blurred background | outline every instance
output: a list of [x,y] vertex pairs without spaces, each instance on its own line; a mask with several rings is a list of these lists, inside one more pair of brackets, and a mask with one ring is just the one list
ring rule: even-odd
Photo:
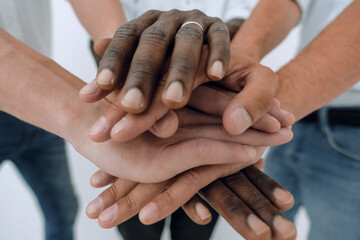
[[[43,222],[41,212],[35,197],[10,161],[0,165],[0,240],[17,240],[21,239],[32,240],[38,240],[43,239]],[[63,67],[83,80],[87,82],[91,81],[95,76],[97,70],[89,49],[89,37],[77,19],[69,3],[65,1],[51,0],[53,19],[52,23],[53,27],[53,59]],[[80,205],[75,230],[76,240],[94,240],[96,239],[121,240],[121,237],[115,229],[106,230],[99,227],[97,221],[87,218],[85,211],[87,204],[97,196],[101,191],[101,189],[93,189],[90,185],[89,181],[90,177],[97,169],[93,164],[80,155],[68,144],[67,147],[73,183],[79,200]],[[275,70],[287,62],[294,56],[297,44],[297,38],[299,29],[295,29],[285,41],[285,42],[264,59],[263,63]],[[220,239],[224,240],[243,239],[222,219],[220,219],[215,229],[212,239],[216,240]],[[305,240],[308,229],[308,222],[305,211],[302,211],[299,215],[296,222],[298,230],[298,240]],[[162,240],[166,240],[170,239],[167,230],[163,235]]]

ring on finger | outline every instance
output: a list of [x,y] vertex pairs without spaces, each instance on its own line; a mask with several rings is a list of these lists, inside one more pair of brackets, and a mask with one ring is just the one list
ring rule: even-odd
[[180,28],[180,29],[187,25],[192,24],[194,24],[198,26],[201,30],[203,33],[204,30],[201,24],[195,21],[189,21],[187,22],[186,22],[183,24],[182,25]]

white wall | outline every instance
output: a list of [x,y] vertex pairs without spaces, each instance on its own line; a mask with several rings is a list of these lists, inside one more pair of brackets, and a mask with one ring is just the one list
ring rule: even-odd
[[[42,217],[33,195],[11,163],[7,162],[1,166],[0,173],[0,239],[7,240],[18,240],[22,239],[33,240],[37,240],[42,239],[43,235],[42,227],[43,223]],[[58,63],[71,72],[85,81],[89,82],[94,78],[96,71],[95,65],[89,52],[88,43],[89,37],[82,28],[71,9],[70,5],[65,1],[58,1],[52,0],[53,5],[54,23],[54,58]],[[102,229],[98,226],[96,221],[88,219],[85,214],[85,206],[101,191],[91,188],[89,181],[89,177],[96,169],[91,163],[78,154],[68,145],[68,153],[70,161],[70,165],[74,183],[80,203],[80,209],[76,225],[76,239],[83,240],[108,239],[108,240],[121,239],[115,230],[106,230]],[[264,64],[276,69],[288,61],[293,56],[294,52],[289,50],[295,48],[297,41],[297,32],[293,32],[282,46],[264,60]],[[224,240],[239,239],[239,237],[222,218],[216,228],[213,238],[215,240],[220,239]],[[299,240],[305,239],[307,228],[307,222],[303,213],[299,221]],[[168,233],[166,233],[164,239],[168,239]]]

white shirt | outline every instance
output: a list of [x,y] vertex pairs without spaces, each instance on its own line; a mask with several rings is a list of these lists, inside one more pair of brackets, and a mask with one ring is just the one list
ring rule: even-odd
[[[341,13],[353,0],[297,0],[301,8],[302,12],[302,18],[301,22],[302,28],[300,35],[300,44],[299,49],[300,51],[310,43],[319,33]],[[331,106],[360,106],[360,81],[351,89],[330,103]]]
[[176,9],[184,11],[189,10],[198,9],[205,13],[206,15],[221,18],[225,22],[235,18],[247,19],[257,2],[256,0],[189,0],[121,0],[123,5],[127,20],[131,20],[139,16],[147,11],[151,9],[166,11],[173,9]]
[[30,47],[43,54],[50,57],[51,53],[51,17],[50,0],[0,0],[0,27],[19,40]]

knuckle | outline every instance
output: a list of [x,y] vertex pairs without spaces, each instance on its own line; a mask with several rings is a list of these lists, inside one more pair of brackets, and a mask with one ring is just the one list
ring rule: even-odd
[[[193,43],[198,45],[203,43],[203,33],[199,27],[197,26],[194,27],[189,25],[186,25],[177,32],[176,37],[175,35],[176,40],[187,39],[189,39],[194,42]],[[192,23],[191,25],[193,25]]]
[[139,207],[137,200],[136,200],[131,192],[124,198],[124,201],[126,208],[131,209],[138,209]]
[[222,20],[218,17],[211,17],[211,21],[214,23],[219,23],[217,22],[224,24]]
[[229,36],[229,32],[227,27],[223,24],[214,24],[210,29],[209,33],[207,33],[211,36],[218,35],[227,36],[225,37]]
[[195,70],[195,63],[191,57],[187,54],[181,53],[183,54],[178,54],[178,55],[174,57],[171,67],[177,70],[178,70],[185,75],[189,75],[190,72],[194,72]]
[[104,195],[101,195],[105,198],[108,198],[112,200],[115,200],[120,198],[121,197],[119,193],[120,193],[120,189],[118,188],[117,184],[114,184],[104,192]]
[[168,33],[165,26],[161,24],[162,25],[157,26],[155,25],[151,27],[146,29],[143,33],[141,37],[141,41],[142,40],[149,42],[153,44],[162,44],[162,45],[167,43],[169,39]]
[[249,204],[250,205],[254,208],[259,211],[261,210],[265,210],[269,208],[271,206],[269,202],[265,200],[264,196],[262,194],[258,193],[253,193],[249,195],[246,200]]
[[142,15],[145,16],[149,16],[147,15],[151,16],[155,16],[154,15],[156,16],[160,14],[161,12],[162,11],[152,9],[147,11]]
[[[146,80],[150,80],[147,78],[154,78],[153,74],[153,70],[155,67],[153,62],[147,58],[141,58],[143,57],[136,59],[132,64],[132,66],[129,73],[130,73],[132,77],[138,78],[142,78],[146,77],[145,81]],[[142,80],[141,83],[144,83]]]
[[178,15],[181,11],[177,9],[170,9],[172,10],[168,11],[168,15],[170,16],[174,15]]
[[198,186],[202,181],[201,173],[197,169],[193,169],[183,174],[182,181],[188,186]]
[[177,203],[177,200],[176,200],[174,192],[169,188],[162,193],[162,198],[166,204],[167,205],[173,205]]
[[189,11],[189,15],[192,17],[202,17],[206,16],[203,12],[197,9],[194,9]]
[[203,158],[207,156],[211,153],[213,146],[212,142],[204,138],[199,138],[201,139],[197,139],[194,146],[197,153],[198,157]]
[[244,208],[244,204],[240,201],[239,201],[238,197],[233,194],[226,194],[228,195],[221,196],[219,197],[219,201],[222,202],[227,210],[227,211],[232,212],[237,212],[241,211],[242,208]]
[[132,22],[128,23],[127,23],[118,28],[116,32],[114,37],[118,39],[125,39],[129,37],[138,37],[139,35],[139,26],[135,23],[130,23]]
[[112,47],[107,49],[104,55],[103,60],[101,66],[105,67],[106,66],[110,64],[115,60],[117,61],[122,60],[125,58],[125,55],[122,50],[120,46],[112,46]]

